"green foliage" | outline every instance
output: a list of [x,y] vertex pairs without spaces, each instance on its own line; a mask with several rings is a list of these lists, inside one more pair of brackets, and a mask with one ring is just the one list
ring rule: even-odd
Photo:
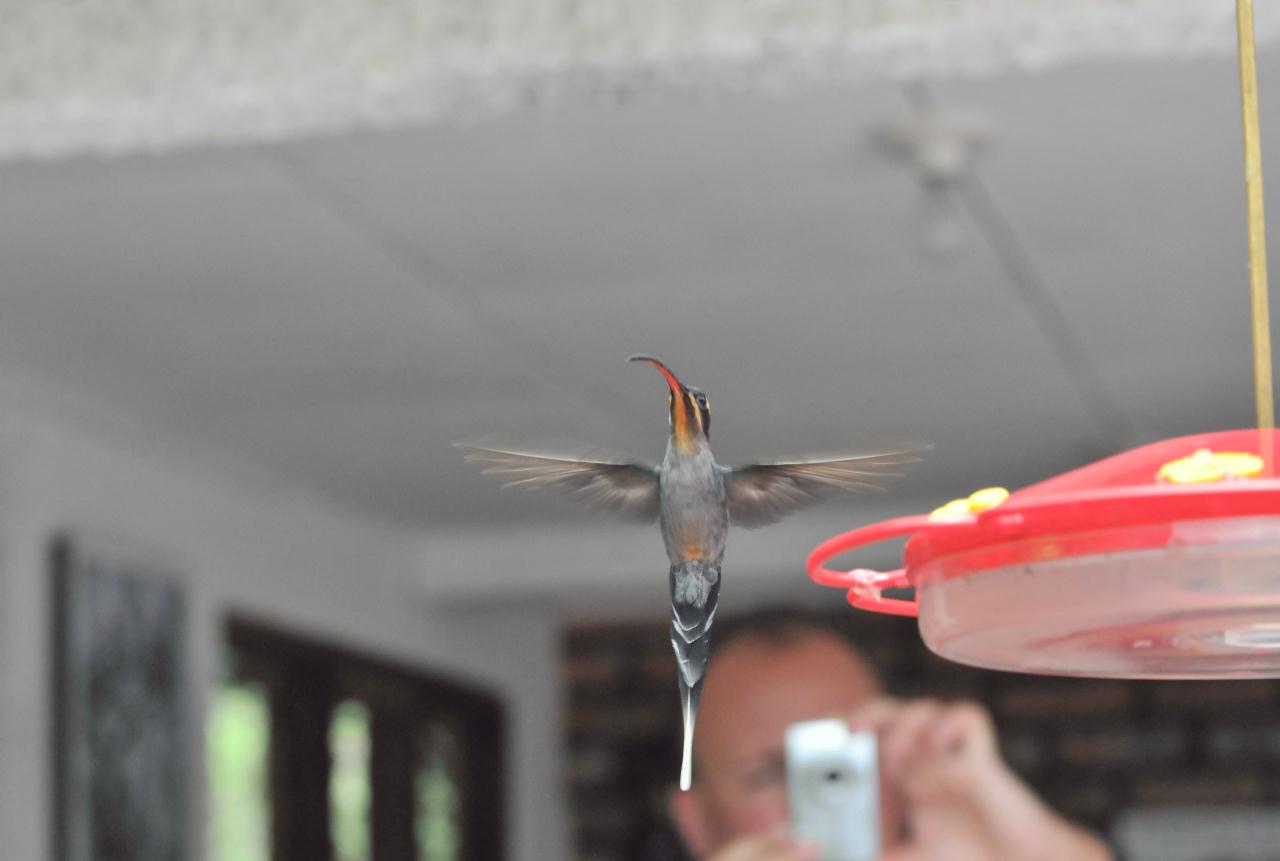
[[270,861],[270,811],[268,769],[268,756],[270,744],[270,709],[265,691],[259,685],[227,685],[218,689],[214,696],[206,736],[206,758],[211,807],[208,831],[210,861]]
[[424,731],[421,740],[421,764],[416,780],[417,808],[415,826],[420,861],[456,861],[459,857],[459,832],[460,800],[458,788],[451,766],[456,754],[456,741],[443,725],[433,724]]
[[345,700],[335,708],[330,727],[329,743],[332,764],[329,785],[331,832],[335,861],[367,861],[370,857],[370,819],[371,797],[370,760],[370,719],[368,707],[356,700]]

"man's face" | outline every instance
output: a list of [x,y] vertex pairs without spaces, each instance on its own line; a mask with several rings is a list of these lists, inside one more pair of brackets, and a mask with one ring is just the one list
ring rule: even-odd
[[741,836],[767,830],[786,822],[787,812],[783,739],[786,726],[799,721],[830,716],[844,717],[879,694],[879,684],[870,668],[832,634],[812,633],[783,646],[752,639],[737,640],[713,656],[704,685],[695,734],[695,783],[691,792],[675,799],[676,815],[685,838],[695,853],[702,856]]

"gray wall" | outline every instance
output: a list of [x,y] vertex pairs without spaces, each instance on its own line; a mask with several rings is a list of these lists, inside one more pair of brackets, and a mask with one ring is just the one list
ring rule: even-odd
[[177,571],[184,583],[189,610],[190,750],[192,858],[203,858],[203,720],[208,694],[220,671],[220,619],[233,608],[351,646],[475,680],[503,694],[510,710],[509,846],[520,861],[566,857],[559,762],[558,618],[551,609],[528,601],[518,608],[458,609],[434,606],[422,591],[430,536],[368,520],[306,494],[140,439],[86,434],[34,415],[20,416],[0,407],[0,696],[0,835],[6,860],[47,859],[51,824],[50,599],[47,553],[49,539],[62,528],[109,538]]

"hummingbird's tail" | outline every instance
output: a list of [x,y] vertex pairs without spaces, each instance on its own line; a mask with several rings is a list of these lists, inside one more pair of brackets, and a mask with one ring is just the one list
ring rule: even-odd
[[670,587],[672,599],[671,640],[677,659],[683,723],[683,749],[680,782],[680,790],[689,790],[692,778],[692,746],[697,710],[710,649],[710,635],[720,588],[719,564],[711,565],[701,560],[686,560],[673,565],[670,570]]

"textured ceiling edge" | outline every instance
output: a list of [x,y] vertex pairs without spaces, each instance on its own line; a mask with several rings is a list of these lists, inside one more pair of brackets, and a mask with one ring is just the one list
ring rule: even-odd
[[[279,0],[268,7],[246,0],[178,0],[161,8],[148,0],[87,0],[74,4],[25,4],[0,32],[0,159],[53,158],[79,154],[117,155],[193,145],[268,142],[326,133],[472,120],[528,108],[614,105],[667,96],[706,98],[735,93],[780,93],[816,87],[1041,69],[1064,63],[1099,59],[1192,57],[1228,53],[1236,44],[1232,4],[1187,0],[1075,0],[812,0],[802,3],[761,0],[615,0],[611,3],[568,0],[413,0],[370,5],[362,0]],[[1280,34],[1280,15],[1259,15],[1258,40],[1265,44]]]

